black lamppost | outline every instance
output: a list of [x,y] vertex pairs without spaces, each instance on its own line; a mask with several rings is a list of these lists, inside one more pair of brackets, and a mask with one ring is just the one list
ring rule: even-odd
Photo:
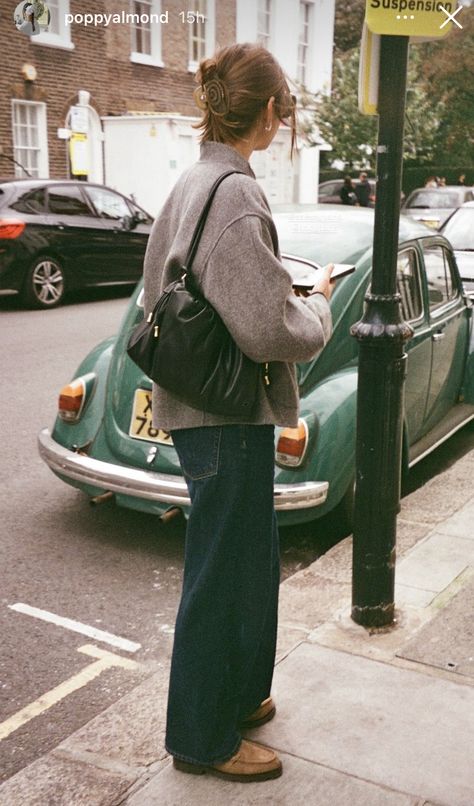
[[382,35],[381,40],[378,106],[379,124],[377,155],[377,179],[374,230],[373,269],[371,288],[366,297],[367,306],[363,317],[350,331],[359,341],[359,375],[357,405],[356,483],[354,521],[352,618],[359,624],[369,627],[383,626],[393,623],[396,532],[396,516],[399,509],[404,380],[406,373],[405,343],[412,335],[412,329],[402,318],[396,277],[403,149],[403,134],[409,37]]

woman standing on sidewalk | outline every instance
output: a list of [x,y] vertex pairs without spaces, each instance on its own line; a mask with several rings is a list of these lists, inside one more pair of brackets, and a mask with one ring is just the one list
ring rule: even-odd
[[281,764],[274,752],[242,738],[240,731],[267,722],[276,712],[270,693],[275,656],[279,575],[278,535],[273,500],[274,456],[274,425],[297,426],[299,400],[293,362],[309,360],[322,349],[331,334],[331,317],[328,304],[330,271],[326,270],[308,298],[296,298],[289,276],[280,261],[276,231],[267,202],[248,162],[253,151],[267,149],[284,119],[292,128],[292,148],[295,140],[295,108],[283,72],[271,54],[260,45],[237,45],[226,48],[200,64],[196,100],[203,112],[200,160],[180,177],[153,226],[145,258],[145,310],[150,312],[163,288],[175,279],[188,249],[194,228],[215,180],[229,169],[237,172],[225,178],[214,197],[193,265],[193,275],[205,297],[219,314],[242,352],[258,363],[269,362],[269,385],[262,385],[251,417],[224,417],[191,408],[154,384],[153,394],[153,424],[171,432],[192,502],[187,528],[183,590],[176,624],[169,692],[166,745],[177,769],[198,774],[205,772],[240,781],[263,780],[281,775]]

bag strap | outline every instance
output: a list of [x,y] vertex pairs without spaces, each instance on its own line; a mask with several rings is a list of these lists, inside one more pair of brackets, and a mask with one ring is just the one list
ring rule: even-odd
[[190,271],[199,243],[202,234],[209,210],[216,192],[219,186],[224,179],[230,175],[238,173],[243,174],[243,171],[229,170],[217,178],[210,190],[208,198],[199,218],[194,231],[191,242],[183,267],[185,273]]

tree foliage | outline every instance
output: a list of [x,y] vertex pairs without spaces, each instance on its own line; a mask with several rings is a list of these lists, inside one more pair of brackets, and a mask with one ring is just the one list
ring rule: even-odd
[[[445,165],[474,163],[474,6],[465,6],[462,11],[462,30],[453,24],[451,32],[446,38],[425,43],[411,44],[407,85],[407,103],[405,127],[405,159],[420,163],[431,161],[441,162]],[[357,168],[368,163],[374,168],[377,133],[377,118],[361,115],[358,111],[358,68],[361,36],[366,0],[336,0],[335,35],[335,50],[331,95],[303,96],[303,105],[307,107],[305,130],[310,141],[319,142],[321,136],[332,146],[331,159],[343,161],[348,168]]]
[[359,113],[357,96],[359,52],[355,49],[342,56],[335,56],[333,66],[332,90],[330,96],[320,93],[311,98],[307,96],[302,99],[308,110],[306,133],[310,141],[317,142],[321,137],[332,146],[331,158],[345,163],[350,168],[359,166],[364,160],[364,153],[360,146],[369,146],[370,150],[375,148],[377,127],[376,119]]
[[443,106],[437,132],[437,140],[434,150],[434,158],[445,162],[445,164],[474,163],[474,7],[465,7],[458,16],[463,26],[462,30],[454,25],[449,35],[444,39],[412,46],[418,58],[420,82],[429,90],[430,98]]
[[[358,110],[358,86],[359,48],[334,58],[332,91],[330,96],[320,94],[315,97],[306,132],[310,140],[316,142],[318,133],[332,146],[331,159],[343,161],[349,169],[361,167],[375,167],[375,150],[377,138],[377,117],[362,115]],[[405,150],[405,159],[415,159],[420,162],[430,160],[435,150],[440,122],[445,106],[440,102],[434,102],[418,79],[421,57],[416,52],[410,60],[408,76],[407,109],[404,140]],[[308,96],[305,104],[309,105]]]
[[334,41],[337,55],[340,55],[360,45],[360,43],[365,12],[365,0],[336,0],[335,9],[335,18]]

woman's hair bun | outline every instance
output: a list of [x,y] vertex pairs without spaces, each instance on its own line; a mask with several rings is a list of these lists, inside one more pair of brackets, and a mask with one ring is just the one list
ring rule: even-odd
[[217,76],[204,83],[203,88],[205,100],[210,111],[214,114],[222,117],[228,113],[230,108],[228,92],[224,83]]
[[229,92],[225,84],[217,73],[217,64],[215,58],[209,58],[202,61],[197,76],[201,86],[195,91],[194,96],[197,104],[200,109],[210,111],[213,115],[224,116],[230,111],[230,105]]
[[207,82],[216,77],[217,65],[215,58],[207,58],[201,62],[198,72],[197,77],[202,86]]
[[194,126],[202,130],[201,142],[208,140],[226,143],[233,143],[243,139],[255,126],[264,124],[263,118],[270,99],[274,98],[274,113],[283,122],[289,120],[291,128],[291,150],[294,148],[296,133],[295,106],[294,98],[290,94],[287,80],[280,66],[271,53],[259,44],[247,43],[239,43],[221,49],[214,56],[202,60],[196,74],[197,87],[194,96],[197,105],[203,112],[202,119]]

